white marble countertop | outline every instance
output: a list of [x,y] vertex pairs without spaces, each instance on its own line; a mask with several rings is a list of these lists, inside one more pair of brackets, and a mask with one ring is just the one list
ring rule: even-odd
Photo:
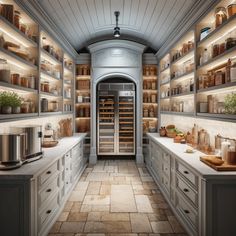
[[59,142],[56,147],[48,148],[43,148],[44,156],[40,159],[36,161],[29,163],[23,165],[19,168],[11,170],[1,170],[0,173],[0,179],[29,179],[38,175],[42,172],[48,167],[55,161],[62,157],[65,154],[74,146],[80,141],[84,139],[86,135],[86,133],[75,133],[72,137],[68,137],[62,138]]
[[220,178],[225,177],[223,178],[230,177],[235,177],[236,179],[236,171],[217,171],[200,161],[200,156],[204,156],[205,154],[197,150],[194,150],[194,153],[190,154],[185,152],[187,148],[192,148],[186,144],[184,144],[174,143],[173,139],[171,138],[164,137],[160,137],[158,133],[148,133],[147,135],[154,141],[159,144],[165,149],[171,153],[169,154],[172,154],[176,156],[205,178],[213,178],[218,177]]

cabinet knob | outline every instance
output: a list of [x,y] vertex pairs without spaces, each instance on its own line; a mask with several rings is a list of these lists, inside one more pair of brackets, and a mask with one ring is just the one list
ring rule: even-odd
[[191,213],[187,210],[185,210],[183,211],[187,214]]
[[185,174],[189,174],[189,172],[185,170],[184,173]]
[[188,192],[190,191],[186,188],[184,188],[183,190],[184,192]]
[[51,192],[52,190],[51,189],[47,189],[46,192]]
[[49,210],[45,213],[50,214],[51,212],[51,210]]
[[46,174],[51,174],[51,171],[47,171]]

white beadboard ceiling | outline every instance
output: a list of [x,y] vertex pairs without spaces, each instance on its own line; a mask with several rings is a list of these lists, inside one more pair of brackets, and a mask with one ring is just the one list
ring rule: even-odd
[[158,50],[172,32],[186,15],[196,1],[192,0],[38,0],[38,3],[57,26],[76,50],[79,50],[91,43],[103,39],[113,38],[113,29],[115,26],[115,20],[114,11],[120,11],[119,24],[121,31],[122,38],[134,40],[144,43],[156,50]]

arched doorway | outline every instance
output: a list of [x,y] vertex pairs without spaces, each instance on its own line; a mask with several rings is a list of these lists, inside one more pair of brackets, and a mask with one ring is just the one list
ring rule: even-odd
[[97,152],[98,158],[125,158],[134,159],[136,154],[136,109],[136,87],[135,83],[131,80],[127,78],[123,77],[110,77],[112,78],[107,78],[101,81],[97,84]]

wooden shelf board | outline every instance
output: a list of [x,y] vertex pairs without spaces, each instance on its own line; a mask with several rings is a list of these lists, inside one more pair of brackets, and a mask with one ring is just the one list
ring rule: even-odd
[[207,88],[197,90],[197,94],[201,93],[212,92],[217,92],[219,90],[223,90],[235,87],[236,86],[236,82],[228,82],[230,83],[226,83],[221,85],[214,86]]
[[38,46],[36,42],[31,39],[25,34],[21,31],[13,24],[11,23],[2,16],[0,14],[0,30],[4,32],[4,31],[11,35],[11,37],[17,41],[16,39],[20,40],[19,41],[19,43],[23,44],[23,46],[28,47],[36,47]]
[[8,121],[12,119],[27,118],[31,117],[35,117],[38,116],[38,113],[22,113],[18,114],[0,114],[0,119],[1,121],[4,120]]
[[176,60],[172,62],[171,61],[171,65],[178,65],[184,63],[184,62],[190,60],[188,59],[194,58],[194,49],[191,50]]
[[24,59],[9,51],[5,49],[0,47],[0,57],[5,59],[7,60],[9,64],[13,64],[15,66],[19,67],[20,69],[27,70],[37,70],[38,67],[30,62]]
[[10,90],[16,90],[20,92],[32,93],[37,94],[38,92],[38,90],[24,87],[8,83],[2,82],[0,80],[0,87],[2,87],[6,88]]

